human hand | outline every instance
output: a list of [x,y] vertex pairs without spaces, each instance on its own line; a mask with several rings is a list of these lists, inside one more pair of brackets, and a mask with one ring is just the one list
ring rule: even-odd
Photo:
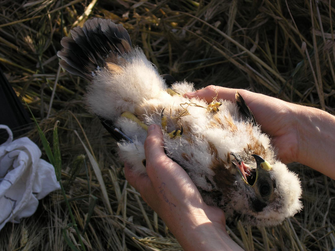
[[283,101],[279,99],[241,89],[235,89],[213,86],[209,86],[205,88],[192,93],[185,94],[186,97],[191,98],[198,97],[196,98],[204,99],[209,103],[216,97],[218,99],[229,100],[235,103],[235,93],[239,92],[254,115],[256,120],[261,126],[262,131],[268,134],[271,138],[272,144],[278,152],[277,155],[283,163],[299,162],[312,168],[335,180],[335,157],[334,153],[335,149],[335,117],[332,115],[319,109],[294,104]]
[[275,98],[241,89],[233,89],[215,86],[210,86],[192,93],[185,94],[186,97],[191,98],[195,97],[206,100],[208,103],[212,102],[215,97],[218,99],[229,100],[235,103],[235,96],[236,92],[239,92],[252,112],[258,124],[260,124],[262,131],[271,136],[273,146],[278,150],[278,157],[285,163],[293,162],[298,160],[298,149],[299,133],[295,124],[296,122],[293,113],[293,108],[294,104],[290,104],[284,101]]
[[218,208],[206,205],[196,187],[185,171],[176,163],[166,156],[164,152],[162,132],[159,126],[155,125],[151,125],[148,130],[148,135],[145,142],[146,164],[146,168],[147,174],[136,174],[128,164],[125,165],[125,174],[128,181],[135,189],[139,191],[142,197],[154,211],[156,211],[182,246],[184,250],[230,250],[228,249],[238,250],[240,247],[228,237],[225,227],[225,217],[223,211]]

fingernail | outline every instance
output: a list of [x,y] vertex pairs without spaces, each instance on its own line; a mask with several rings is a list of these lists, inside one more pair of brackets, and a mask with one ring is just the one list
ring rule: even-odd
[[154,131],[156,127],[156,125],[154,124],[150,125],[148,128],[148,132]]

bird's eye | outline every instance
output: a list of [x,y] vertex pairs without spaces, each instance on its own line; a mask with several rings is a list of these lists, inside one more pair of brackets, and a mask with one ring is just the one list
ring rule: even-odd
[[262,197],[266,197],[270,195],[272,189],[271,188],[270,184],[268,183],[262,183],[261,185],[260,183],[259,190],[260,194]]

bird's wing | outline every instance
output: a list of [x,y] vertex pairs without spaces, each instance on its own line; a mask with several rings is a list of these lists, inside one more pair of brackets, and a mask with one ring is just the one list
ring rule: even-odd
[[253,114],[249,108],[246,104],[242,96],[237,92],[236,91],[235,97],[236,103],[242,116],[244,116],[246,120],[250,120],[251,121],[253,125],[257,125],[257,123]]

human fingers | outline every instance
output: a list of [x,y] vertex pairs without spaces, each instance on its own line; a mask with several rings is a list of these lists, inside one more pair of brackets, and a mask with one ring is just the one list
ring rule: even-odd
[[246,105],[250,108],[254,115],[258,123],[262,124],[263,122],[267,123],[268,114],[271,109],[269,105],[268,107],[267,97],[261,94],[254,93],[246,90],[240,89],[236,89],[221,87],[212,85],[194,92],[188,93],[185,94],[185,97],[192,98],[197,98],[206,100],[209,103],[216,99],[228,100],[235,103],[235,96],[237,92],[241,95],[246,103]]
[[146,159],[146,167],[149,178],[152,180],[153,184],[157,184],[162,181],[169,181],[179,177],[179,175],[184,175],[188,177],[187,175],[181,167],[167,156],[164,151],[163,142],[163,137],[160,126],[155,125],[151,125],[148,130],[148,135],[144,145],[145,149]]
[[294,127],[295,120],[292,115],[295,106],[282,100],[262,94],[252,92],[247,90],[226,88],[217,86],[209,86],[205,88],[191,93],[184,94],[187,98],[195,98],[205,99],[208,103],[212,102],[214,98],[218,99],[229,100],[235,103],[235,96],[236,92],[239,92],[252,112],[258,124],[262,125],[262,131],[270,135],[271,136],[273,145],[277,148],[279,157],[286,162],[293,160],[296,150],[291,149],[297,149],[297,133]]
[[148,135],[145,143],[146,165],[146,174],[140,174],[133,170],[130,164],[125,163],[125,175],[130,185],[131,185],[138,191],[139,191],[143,199],[156,211],[159,207],[159,201],[168,201],[174,203],[179,203],[186,197],[192,200],[192,195],[196,194],[196,201],[199,201],[200,196],[195,186],[185,171],[175,162],[166,156],[163,146],[163,136],[160,127],[156,125],[151,125],[148,130]]
[[150,180],[146,174],[136,172],[129,163],[125,163],[124,168],[125,176],[129,184],[134,187],[137,191],[140,191],[141,187],[146,187],[151,185],[150,182]]
[[163,141],[163,136],[161,130],[159,126],[153,124],[148,127],[148,132],[147,137],[144,144],[146,160],[146,165],[150,164],[148,166],[152,167],[154,163],[163,161],[167,163],[168,159],[164,152]]
[[147,174],[145,173],[139,173],[135,171],[134,170],[129,163],[125,163],[124,169],[125,173],[125,176],[129,184],[135,188],[141,195],[141,196],[146,203],[155,210],[155,204],[152,203],[152,201],[155,201],[157,196],[152,184]]
[[162,200],[166,202],[169,201],[175,204],[184,203],[187,201],[191,204],[203,203],[201,197],[197,189],[192,181],[185,171],[177,163],[172,160],[165,154],[163,146],[163,136],[160,127],[156,125],[153,125],[149,127],[147,138],[145,142],[146,164],[147,173],[153,185],[153,187],[160,196]]
[[198,90],[194,92],[186,93],[185,96],[189,98],[197,98],[206,100],[208,103],[212,102],[214,98],[226,100],[235,101],[235,96],[237,89],[226,88],[212,85],[211,85],[199,90]]
[[[167,162],[171,161],[165,154],[163,148],[163,143],[162,134],[158,126],[153,125],[148,128],[148,138],[145,143],[146,155],[146,166],[149,166],[149,170],[153,168],[158,162]],[[133,169],[129,163],[125,163],[125,174],[126,178],[131,185],[137,190],[141,192],[142,191],[146,191],[149,187],[152,188],[152,184],[150,179],[146,173],[139,173],[133,170]],[[159,164],[162,165],[162,163]]]
[[287,117],[283,118],[283,114],[285,116],[285,113],[289,113],[289,109],[287,107],[287,103],[281,100],[272,97],[257,93],[241,89],[235,89],[216,86],[212,85],[197,91],[190,93],[186,93],[185,96],[189,98],[195,98],[205,99],[208,103],[212,102],[214,98],[232,101],[235,102],[235,96],[237,91],[242,96],[246,104],[250,109],[253,113],[255,117],[257,122],[262,125],[262,129],[269,133],[273,135],[277,129],[277,125],[281,125],[280,121],[272,123],[277,120],[287,119]]

